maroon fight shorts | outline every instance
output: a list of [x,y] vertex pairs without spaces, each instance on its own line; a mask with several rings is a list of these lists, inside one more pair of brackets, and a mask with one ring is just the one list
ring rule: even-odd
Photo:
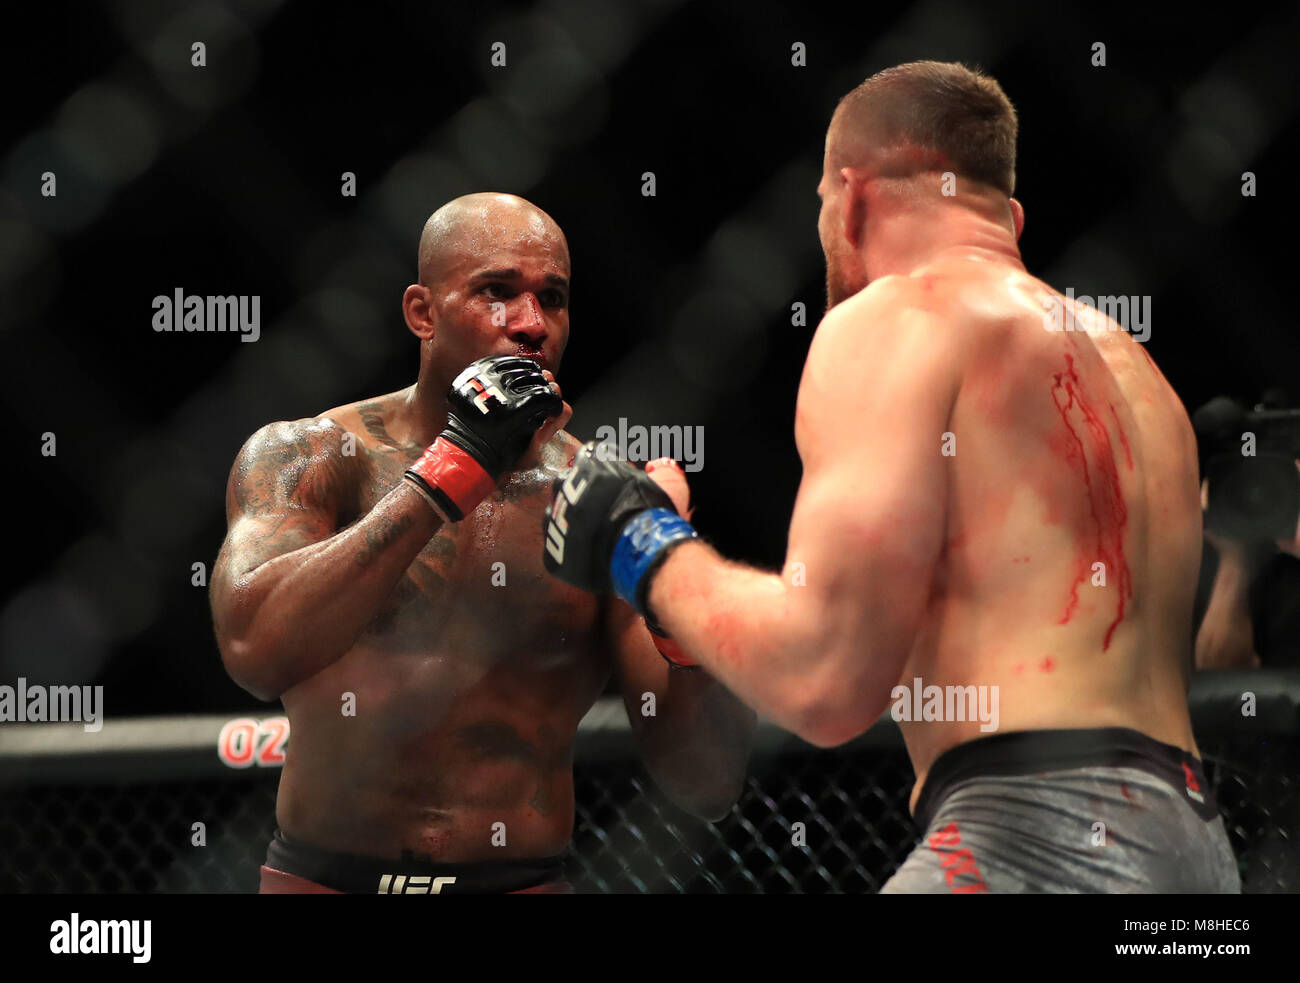
[[393,860],[331,851],[290,840],[277,830],[268,850],[266,862],[261,868],[260,894],[573,894],[573,890],[563,876],[563,856],[532,860],[445,864],[413,859]]

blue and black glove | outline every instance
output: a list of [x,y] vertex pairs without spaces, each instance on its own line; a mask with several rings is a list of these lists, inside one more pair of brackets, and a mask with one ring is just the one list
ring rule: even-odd
[[[591,441],[581,448],[569,473],[554,482],[553,500],[544,517],[544,565],[549,572],[573,586],[595,593],[616,593],[645,617],[651,633],[667,638],[648,609],[648,591],[654,574],[674,548],[699,536],[690,523],[677,514],[671,499],[645,472],[623,461],[609,459],[612,455]],[[675,665],[687,664],[665,655]]]

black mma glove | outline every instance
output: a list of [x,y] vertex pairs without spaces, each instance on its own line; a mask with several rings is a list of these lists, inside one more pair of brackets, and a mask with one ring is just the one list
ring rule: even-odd
[[537,362],[517,356],[491,356],[475,361],[454,379],[448,394],[448,423],[438,438],[403,475],[448,521],[460,521],[491,491],[502,474],[513,468],[544,421],[562,412],[564,402],[544,376]]
[[554,482],[553,500],[544,517],[544,565],[548,571],[571,585],[596,593],[615,592],[646,618],[651,631],[664,634],[647,611],[646,598],[652,576],[674,547],[699,536],[691,525],[677,514],[670,497],[640,469],[612,458],[612,452],[589,442],[581,448],[568,475]]

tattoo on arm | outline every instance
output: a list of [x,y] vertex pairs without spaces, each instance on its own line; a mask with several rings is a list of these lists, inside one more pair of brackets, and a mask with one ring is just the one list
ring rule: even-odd
[[238,578],[273,558],[329,536],[339,527],[341,514],[351,508],[355,492],[355,463],[340,454],[340,429],[332,423],[304,422],[270,424],[252,437],[241,450],[232,469],[227,496],[227,507],[230,530],[218,561],[229,574]]
[[425,547],[433,553],[436,560],[443,563],[450,563],[456,558],[457,552],[456,544],[452,538],[439,532]]
[[351,476],[348,472],[355,463],[340,454],[340,433],[337,427],[314,424],[274,424],[250,438],[237,458],[231,475],[230,500],[233,512],[248,516],[272,514],[289,509],[339,509]]
[[365,547],[356,555],[356,564],[361,567],[367,567],[386,549],[401,538],[414,524],[414,516],[408,513],[392,518],[386,517],[379,522],[371,524],[365,531]]
[[387,431],[382,410],[381,404],[377,402],[368,402],[357,405],[357,411],[367,432],[383,443],[394,447],[398,446],[397,441]]

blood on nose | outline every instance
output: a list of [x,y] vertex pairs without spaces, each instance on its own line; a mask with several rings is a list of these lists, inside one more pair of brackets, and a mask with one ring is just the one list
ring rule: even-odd
[[544,330],[545,324],[540,306],[532,293],[523,295],[524,307],[518,318],[512,326],[513,331],[526,334],[530,339],[538,339]]
[[525,295],[525,303],[532,323],[539,325],[543,323],[541,310],[535,295],[530,293]]

